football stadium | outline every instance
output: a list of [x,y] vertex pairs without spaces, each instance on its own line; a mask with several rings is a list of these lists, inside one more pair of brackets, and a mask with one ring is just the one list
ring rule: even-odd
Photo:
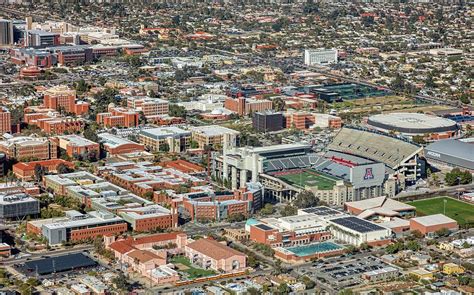
[[424,175],[425,167],[425,163],[419,156],[423,149],[423,147],[405,140],[372,130],[367,130],[354,127],[344,127],[335,137],[328,147],[329,151],[334,151],[346,155],[348,157],[366,159],[381,163],[385,165],[389,174],[395,174],[409,184],[413,183]]
[[225,150],[224,154],[213,159],[213,176],[218,179],[226,179],[233,189],[241,187],[247,182],[260,182],[265,188],[266,197],[282,201],[290,201],[300,192],[304,190],[310,190],[320,199],[332,205],[342,205],[345,201],[370,198],[384,195],[393,196],[396,192],[396,180],[387,176],[387,171],[384,164],[372,160],[349,156],[342,153],[330,152],[325,155],[318,155],[313,152],[310,145],[298,144],[287,144],[254,148],[248,147]]
[[430,134],[433,138],[435,134],[439,137],[444,138],[452,137],[458,134],[460,128],[456,122],[452,120],[431,115],[416,113],[391,113],[387,114],[381,114],[370,116],[368,119],[367,124],[371,127],[377,130],[388,133],[392,132],[396,132],[409,137],[419,135],[424,136],[422,135]]

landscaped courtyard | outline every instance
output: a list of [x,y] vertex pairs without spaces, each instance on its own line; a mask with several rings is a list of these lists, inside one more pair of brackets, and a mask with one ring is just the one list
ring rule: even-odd
[[198,268],[192,264],[190,260],[187,257],[183,256],[175,256],[170,259],[170,262],[174,264],[178,269],[179,271],[187,274],[189,279],[193,279],[203,277],[211,276],[216,274],[216,272],[210,269],[207,270],[205,269]]

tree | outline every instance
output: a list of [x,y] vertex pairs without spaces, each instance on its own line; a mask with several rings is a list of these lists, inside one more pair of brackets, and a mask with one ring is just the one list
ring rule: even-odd
[[394,254],[400,251],[404,250],[404,243],[399,241],[398,242],[388,245],[385,249],[386,253],[389,254]]
[[84,128],[83,134],[86,139],[96,142],[99,142],[99,139],[96,132],[96,127],[92,124],[86,124]]
[[462,171],[458,168],[453,168],[450,172],[446,173],[445,178],[445,182],[450,186],[452,186],[460,184],[468,184],[472,182],[472,174],[468,171]]
[[467,276],[459,276],[458,279],[458,281],[460,285],[465,285],[463,286],[470,284],[471,278]]
[[253,287],[249,287],[251,288],[247,288],[247,294],[252,295],[256,295],[260,294],[260,292],[257,288]]
[[153,192],[147,192],[143,194],[143,197],[148,200],[152,200],[154,195]]
[[305,283],[306,290],[308,290],[313,289],[316,285],[316,283],[307,276],[303,276],[301,279],[301,281],[302,281],[304,285]]
[[396,77],[395,78],[392,82],[391,85],[395,90],[402,91],[404,90],[406,85],[405,84],[404,78],[399,74],[397,73]]
[[130,291],[130,284],[129,284],[126,276],[121,272],[120,272],[118,276],[112,279],[112,283],[117,287],[115,288],[125,291]]
[[98,156],[99,156],[97,151],[95,150],[91,150],[86,153],[86,157],[84,157],[88,160],[86,161],[92,162],[96,162],[98,160]]
[[191,140],[190,143],[190,148],[195,149],[199,147],[199,145],[197,141],[193,140]]
[[154,98],[158,98],[159,96],[154,90],[150,90],[148,93],[148,96]]
[[260,264],[258,260],[255,256],[254,254],[249,254],[248,257],[247,261],[247,265],[252,268],[255,268],[259,266]]
[[450,232],[449,229],[445,228],[443,228],[438,230],[434,233],[439,237],[443,237],[448,236]]
[[12,125],[22,124],[20,123],[23,121],[24,115],[24,108],[18,107],[10,110],[11,122]]
[[143,111],[140,111],[139,114],[139,123],[140,125],[144,125],[148,123],[148,121]]
[[58,174],[63,174],[72,172],[73,170],[63,163],[60,163],[57,167],[56,171],[57,171]]
[[169,107],[169,115],[175,117],[179,117],[186,118],[187,113],[185,108],[182,106],[177,105],[175,104],[171,104]]
[[268,203],[260,210],[260,213],[263,215],[270,215],[274,213],[274,206],[272,204]]
[[297,208],[289,204],[287,204],[284,208],[280,210],[281,215],[284,216],[289,216],[296,215],[297,213]]
[[168,143],[163,143],[159,145],[159,151],[162,152],[168,152],[170,151],[170,147]]
[[293,203],[296,207],[301,209],[303,208],[307,208],[317,206],[319,202],[319,200],[312,192],[308,191],[304,191],[300,193],[299,193]]
[[260,243],[257,243],[252,246],[256,249],[256,250],[260,252],[264,255],[269,257],[273,257],[274,253],[274,250],[268,245]]
[[467,93],[463,93],[459,96],[459,100],[464,104],[470,104],[471,100],[469,94]]
[[412,137],[413,142],[417,143],[418,144],[426,144],[426,142],[423,135],[416,135]]
[[435,87],[434,78],[433,80],[433,75],[431,72],[429,75],[428,73],[427,79],[425,81],[425,87],[429,88],[433,88]]
[[291,292],[291,288],[285,283],[281,283],[278,287],[278,294],[289,294]]
[[415,230],[411,232],[411,237],[414,239],[421,239],[425,236],[418,230]]
[[79,95],[80,94],[81,94],[88,91],[89,90],[89,86],[85,81],[84,79],[80,79],[75,85],[75,89]]
[[359,250],[365,250],[363,251],[370,249],[370,245],[368,245],[368,244],[364,242],[365,243],[360,244],[359,248],[361,249]]
[[128,55],[126,59],[127,62],[131,68],[137,68],[141,66],[143,64],[140,58],[140,56],[136,55]]
[[34,171],[35,179],[37,182],[41,182],[44,175],[45,175],[46,171],[44,167],[39,164],[36,164],[34,168]]
[[246,217],[245,215],[241,213],[236,213],[238,214],[232,214],[228,216],[227,220],[232,223],[236,222],[240,222],[246,219]]
[[415,251],[419,251],[421,248],[420,244],[418,242],[414,241],[410,241],[406,244],[406,248],[409,250]]
[[276,111],[283,111],[285,108],[285,103],[282,98],[278,97],[274,99],[273,100],[273,109]]

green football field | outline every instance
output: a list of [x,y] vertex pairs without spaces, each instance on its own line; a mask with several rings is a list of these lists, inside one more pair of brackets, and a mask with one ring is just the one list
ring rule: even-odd
[[327,175],[322,174],[312,170],[306,170],[303,172],[293,174],[283,175],[278,175],[277,177],[293,185],[304,188],[306,186],[317,186],[319,190],[331,190],[336,183],[336,179],[331,177]]
[[445,215],[457,221],[461,227],[464,227],[467,223],[469,227],[474,227],[474,205],[459,201],[451,198],[445,197],[439,197],[435,198],[410,202],[407,203],[416,207],[418,216],[428,215],[442,213],[440,214],[444,214],[444,200],[446,200],[445,209]]

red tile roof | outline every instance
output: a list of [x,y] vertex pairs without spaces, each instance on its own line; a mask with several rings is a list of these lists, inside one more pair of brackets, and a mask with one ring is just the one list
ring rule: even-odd
[[129,237],[125,239],[114,242],[109,245],[110,248],[122,254],[124,254],[136,249],[136,246],[139,245],[151,243],[155,243],[172,240],[175,240],[178,234],[181,234],[181,232],[173,232],[171,233],[161,233],[142,237],[136,238]]
[[124,254],[133,250],[134,248],[128,242],[127,244],[127,240],[123,240],[112,243],[108,246],[113,250],[122,254]]
[[244,256],[246,255],[214,240],[208,239],[203,238],[193,242],[186,246],[190,248],[207,256],[216,260],[225,259],[238,255],[239,256]]
[[175,240],[178,234],[181,234],[181,232],[174,232],[170,233],[161,233],[143,237],[137,238],[131,243],[134,245],[138,245],[143,244],[160,242],[170,240]]

